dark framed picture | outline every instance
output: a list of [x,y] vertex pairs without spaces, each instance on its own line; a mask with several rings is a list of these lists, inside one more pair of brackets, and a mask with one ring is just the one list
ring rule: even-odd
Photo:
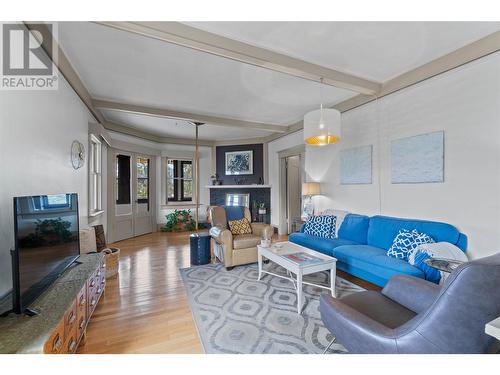
[[243,151],[225,152],[225,175],[253,175],[253,150],[246,150],[248,151]]

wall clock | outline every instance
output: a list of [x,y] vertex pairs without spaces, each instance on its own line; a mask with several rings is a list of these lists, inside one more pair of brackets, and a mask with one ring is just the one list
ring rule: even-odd
[[82,167],[84,165],[85,159],[85,150],[84,145],[80,142],[76,140],[72,142],[71,151],[71,159],[72,165],[74,169],[78,169]]

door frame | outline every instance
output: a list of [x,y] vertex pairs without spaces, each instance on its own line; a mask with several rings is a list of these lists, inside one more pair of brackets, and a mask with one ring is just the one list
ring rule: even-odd
[[[278,152],[279,164],[279,174],[278,178],[279,192],[279,215],[278,234],[288,234],[287,213],[287,188],[286,159],[291,156],[300,156],[301,174],[301,179],[303,183],[305,180],[305,162],[306,150],[305,145],[298,145]],[[302,201],[301,206],[302,208]]]
[[[116,167],[115,163],[117,154],[127,155],[131,156],[131,194],[132,216],[133,227],[135,224],[135,217],[137,206],[136,198],[134,195],[137,187],[134,184],[136,173],[136,169],[133,168],[134,162],[138,156],[148,157],[150,161],[149,180],[149,201],[151,215],[152,219],[151,224],[151,232],[157,232],[157,211],[156,174],[157,176],[156,165],[157,159],[156,155],[146,152],[141,152],[125,150],[117,148],[109,147],[107,158],[108,174],[107,179],[108,185],[107,192],[108,202],[107,206],[108,214],[107,220],[108,224],[107,234],[109,243],[116,242]],[[135,228],[133,228],[134,235],[131,238],[135,237]]]

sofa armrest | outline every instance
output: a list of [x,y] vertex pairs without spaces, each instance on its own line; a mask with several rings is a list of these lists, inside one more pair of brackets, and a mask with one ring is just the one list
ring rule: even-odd
[[209,233],[214,240],[222,246],[223,252],[223,261],[225,266],[228,267],[232,266],[233,252],[233,236],[230,230],[223,228],[220,226],[213,226],[209,231]]
[[357,353],[396,353],[397,350],[395,330],[385,326],[344,303],[339,299],[334,298],[327,294],[323,294],[320,298],[320,308],[321,318],[325,325],[336,337],[339,343],[345,346],[350,352]]
[[232,247],[233,237],[233,236],[230,230],[223,228],[219,226],[212,226],[214,227],[210,228],[209,233],[213,239],[215,239],[218,243],[223,244],[231,244]]
[[252,224],[251,222],[252,232],[255,234],[260,236],[261,238],[266,239],[271,239],[273,234],[274,229],[271,225],[263,223],[257,223],[253,222]]
[[397,275],[399,276],[393,276],[382,290],[382,294],[394,301],[415,312],[418,314],[430,307],[439,294],[441,288],[437,284],[418,278],[410,276]]

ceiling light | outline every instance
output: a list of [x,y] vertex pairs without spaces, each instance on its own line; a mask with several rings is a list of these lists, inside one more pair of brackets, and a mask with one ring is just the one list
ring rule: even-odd
[[303,125],[304,131],[304,142],[309,145],[320,146],[336,143],[340,140],[340,136],[341,116],[339,111],[330,108],[324,109],[323,107],[322,94],[323,78],[321,78],[320,95],[320,109],[309,112],[304,117]]

